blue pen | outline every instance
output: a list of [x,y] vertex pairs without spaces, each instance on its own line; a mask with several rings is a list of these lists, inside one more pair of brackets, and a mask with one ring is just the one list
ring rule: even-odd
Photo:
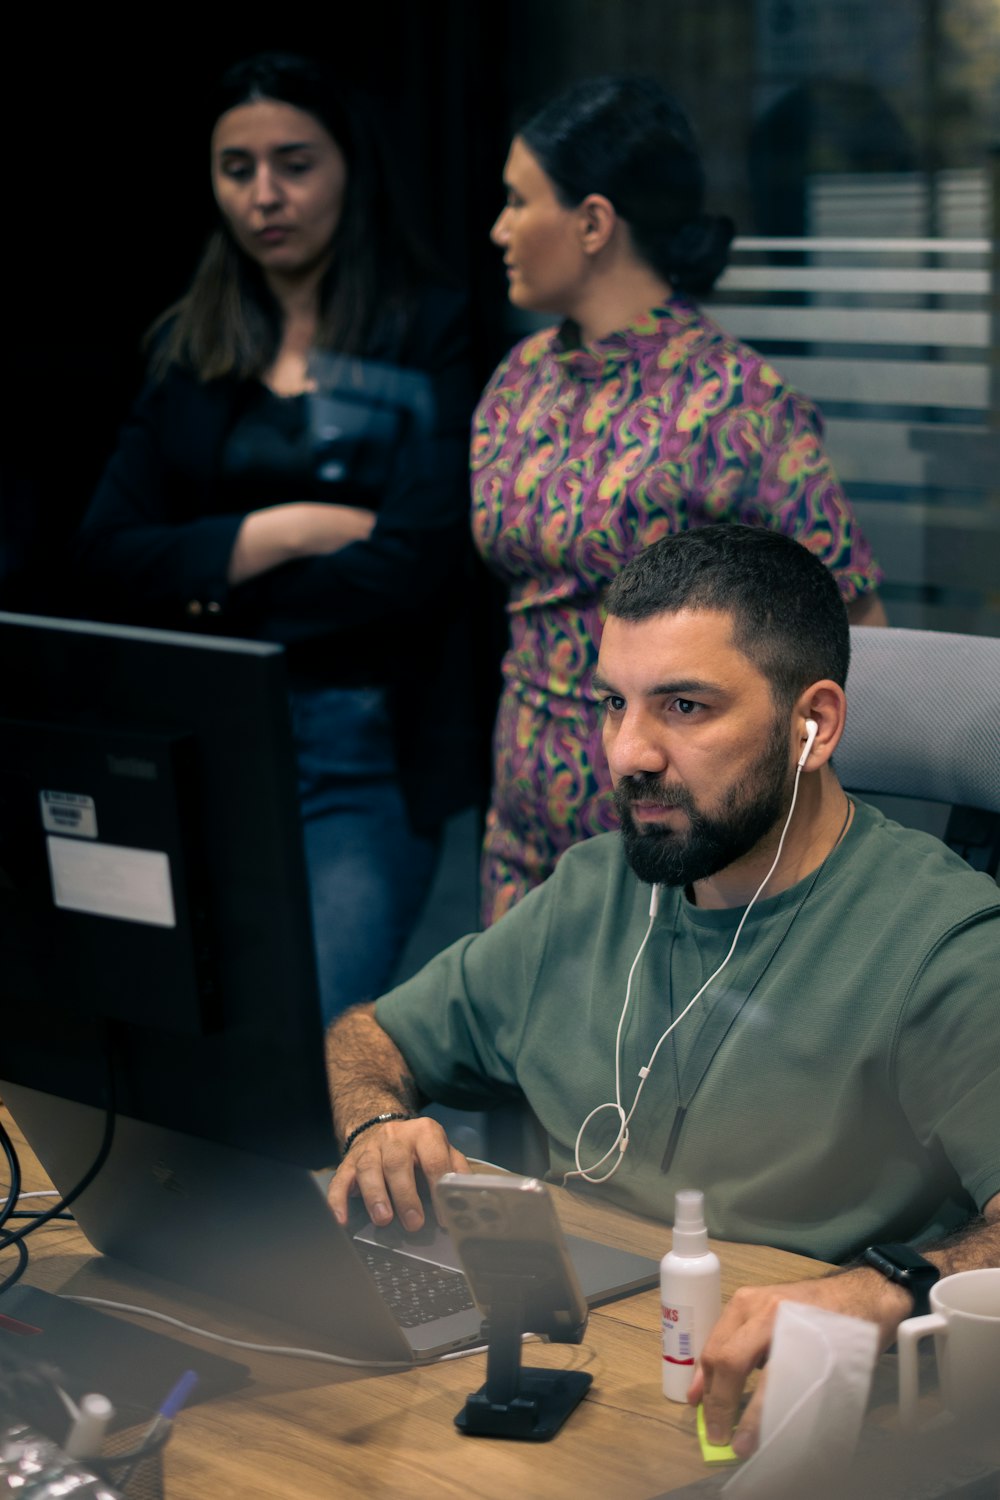
[[142,1439],[142,1448],[156,1443],[165,1438],[175,1416],[184,1405],[189,1395],[199,1381],[198,1373],[189,1369],[180,1377],[163,1402]]
[[188,1369],[179,1379],[162,1404],[157,1414],[157,1419],[161,1418],[171,1420],[185,1404],[188,1396],[198,1383],[199,1377],[196,1371]]
[[115,1483],[122,1491],[126,1488],[138,1464],[162,1446],[169,1434],[175,1416],[185,1403],[190,1393],[198,1383],[199,1377],[195,1371],[187,1370],[179,1379],[166,1397],[143,1436],[135,1452],[127,1456],[129,1461],[126,1468],[115,1476]]

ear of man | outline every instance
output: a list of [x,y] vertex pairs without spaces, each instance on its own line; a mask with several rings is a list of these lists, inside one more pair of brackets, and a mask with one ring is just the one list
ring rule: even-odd
[[816,771],[829,762],[842,736],[846,720],[846,698],[843,688],[831,680],[822,680],[811,685],[797,700],[793,720],[795,761],[805,748],[809,734],[807,726],[810,721],[816,725],[816,731],[803,766],[803,771]]

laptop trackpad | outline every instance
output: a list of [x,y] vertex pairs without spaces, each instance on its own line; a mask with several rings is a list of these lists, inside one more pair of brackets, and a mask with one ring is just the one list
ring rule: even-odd
[[436,1223],[432,1211],[425,1210],[425,1223],[422,1229],[412,1233],[406,1232],[395,1218],[388,1226],[377,1227],[369,1219],[352,1235],[355,1239],[449,1269],[461,1271],[462,1267],[453,1241],[448,1233]]

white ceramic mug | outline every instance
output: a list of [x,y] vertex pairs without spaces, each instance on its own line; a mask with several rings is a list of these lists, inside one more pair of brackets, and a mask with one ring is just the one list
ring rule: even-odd
[[918,1346],[921,1339],[933,1333],[944,1408],[954,1418],[968,1420],[989,1416],[994,1423],[1000,1407],[1000,1267],[963,1271],[943,1278],[930,1289],[931,1314],[906,1320],[897,1329],[900,1416],[903,1426],[912,1429],[917,1425],[918,1379]]

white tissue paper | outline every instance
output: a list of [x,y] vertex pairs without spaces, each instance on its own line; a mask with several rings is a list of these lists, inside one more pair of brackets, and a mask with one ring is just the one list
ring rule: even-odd
[[783,1301],[778,1308],[768,1363],[758,1450],[733,1475],[721,1492],[730,1500],[770,1500],[818,1478],[827,1485],[838,1470],[847,1467],[855,1450],[869,1395],[878,1346],[878,1328],[874,1323],[794,1301]]

